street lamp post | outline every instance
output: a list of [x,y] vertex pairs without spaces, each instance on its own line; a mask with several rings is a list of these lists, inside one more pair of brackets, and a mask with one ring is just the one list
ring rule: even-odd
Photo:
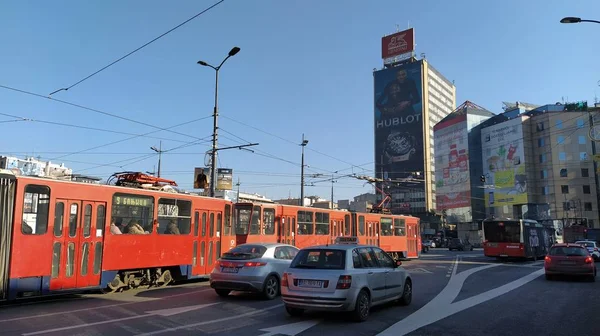
[[216,168],[217,143],[218,131],[218,91],[219,71],[222,66],[229,58],[235,55],[240,51],[240,47],[233,47],[223,61],[216,67],[204,61],[198,61],[197,64],[209,67],[215,70],[215,96],[213,118],[213,133],[212,140],[211,163],[211,169],[210,192],[209,197],[215,197],[217,175]]
[[155,146],[150,147],[150,149],[158,153],[159,157],[158,162],[158,166],[157,177],[160,177],[161,169],[161,157],[163,152],[162,147],[162,141],[160,141],[158,150]]
[[303,202],[304,198],[304,182],[305,184],[304,177],[304,166],[305,168],[304,159],[304,149],[307,144],[308,144],[308,140],[305,139],[303,133],[302,138],[302,143],[300,144],[302,148],[301,161],[301,189],[299,205],[302,206],[305,204]]
[[582,19],[578,17],[565,17],[559,21],[562,23],[567,24],[576,23],[587,22],[592,23],[596,23],[600,24],[600,21],[594,20],[588,20]]

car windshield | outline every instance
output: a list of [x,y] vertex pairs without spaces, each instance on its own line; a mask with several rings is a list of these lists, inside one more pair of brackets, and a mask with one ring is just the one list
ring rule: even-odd
[[308,249],[299,251],[289,267],[294,268],[324,269],[345,269],[346,250],[322,249]]
[[259,245],[253,245],[247,244],[249,245],[242,245],[238,246],[223,254],[222,259],[235,260],[243,260],[250,259],[261,258],[267,250],[266,246]]
[[550,251],[550,255],[553,256],[587,256],[588,254],[587,250],[583,248],[579,247],[553,247]]
[[593,242],[585,242],[579,241],[581,242],[577,242],[575,243],[586,247],[595,247],[595,243]]

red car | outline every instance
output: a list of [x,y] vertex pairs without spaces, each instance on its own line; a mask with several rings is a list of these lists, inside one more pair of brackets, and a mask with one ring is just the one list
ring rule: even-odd
[[577,244],[571,244],[556,244],[552,246],[549,253],[545,258],[544,266],[546,279],[550,280],[557,275],[571,275],[584,276],[588,277],[590,281],[595,281],[597,270],[593,259],[586,248]]

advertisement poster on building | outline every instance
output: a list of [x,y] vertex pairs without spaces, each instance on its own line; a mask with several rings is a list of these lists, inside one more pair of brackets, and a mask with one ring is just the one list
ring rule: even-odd
[[468,146],[468,133],[466,113],[440,123],[434,127],[435,160],[436,206],[437,209],[453,209],[471,206],[470,178]]
[[210,168],[206,168],[196,167],[194,170],[194,189],[208,189],[210,186]]
[[518,204],[524,204],[528,202],[527,191],[527,177],[525,167],[525,159],[523,141],[522,118],[516,118],[505,122],[482,129],[482,155],[486,189],[485,190],[485,203],[487,207],[492,207],[511,206]]
[[375,72],[374,77],[374,120],[376,176],[380,178],[395,180],[412,176],[417,172],[423,172],[424,168],[423,146],[422,95],[422,83],[421,62],[415,62]]
[[220,190],[232,190],[233,182],[232,184],[233,177],[233,173],[232,169],[222,168],[218,168],[217,171],[217,189]]

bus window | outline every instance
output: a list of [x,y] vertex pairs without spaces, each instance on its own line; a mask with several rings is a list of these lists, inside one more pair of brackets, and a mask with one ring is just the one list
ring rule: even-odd
[[264,209],[263,212],[263,216],[264,234],[268,235],[272,235],[275,234],[275,210],[273,209]]
[[487,241],[497,243],[520,243],[520,236],[521,232],[520,227],[520,223],[517,221],[485,221],[483,225],[484,232],[484,236]]
[[46,186],[34,185],[27,185],[25,189],[22,220],[21,227],[21,233],[28,235],[42,235],[46,233],[48,228],[49,207],[50,199],[50,188]]
[[381,218],[381,222],[380,220],[381,226],[381,235],[384,236],[392,236],[393,233],[392,228],[392,219],[390,218]]
[[316,212],[315,215],[315,230],[317,235],[329,235],[330,228],[329,225],[329,214],[327,213]]
[[158,204],[158,224],[157,233],[160,234],[187,235],[191,232],[191,220],[192,206],[191,201],[172,199],[160,198]]
[[405,219],[401,219],[395,218],[394,221],[394,235],[397,236],[406,236],[406,228]]
[[303,211],[298,211],[297,215],[298,217],[298,235],[311,235],[314,233],[313,220],[313,212]]
[[153,229],[154,216],[154,198],[150,196],[136,195],[132,194],[114,193],[112,203],[111,222],[116,224],[121,230],[122,234],[140,234],[151,233]]

